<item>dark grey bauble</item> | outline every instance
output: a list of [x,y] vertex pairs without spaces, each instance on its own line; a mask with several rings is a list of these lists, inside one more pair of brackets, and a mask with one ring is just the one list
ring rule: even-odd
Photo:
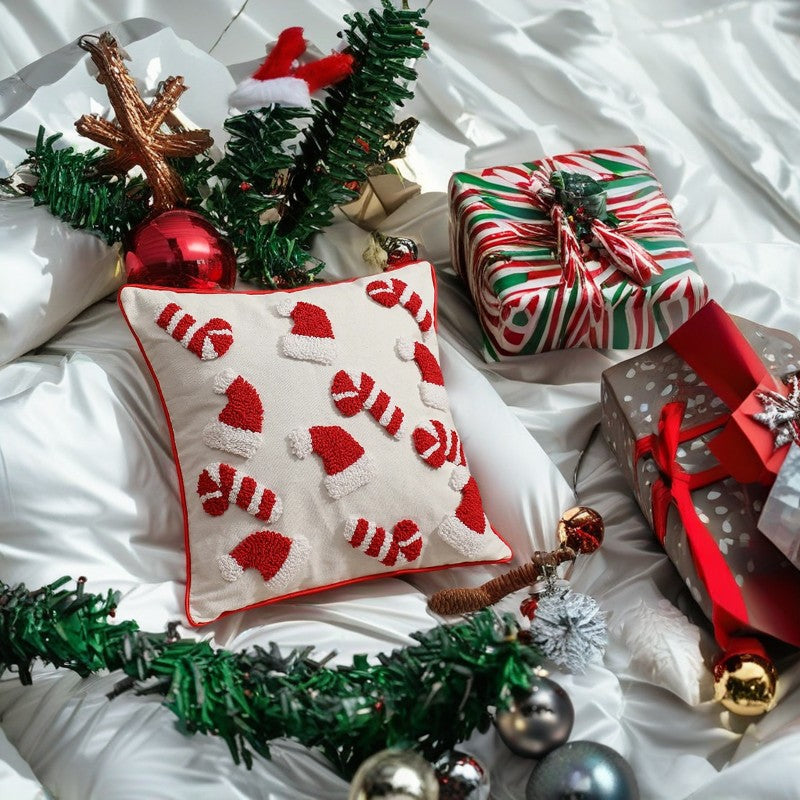
[[575,741],[566,744],[550,753],[534,768],[526,787],[526,800],[640,800],[638,786],[633,772],[627,761],[613,749],[602,744],[588,741]]
[[540,758],[568,740],[574,721],[574,709],[569,697],[562,687],[546,677],[535,677],[529,694],[515,700],[511,707],[496,714],[495,725],[501,738],[511,751],[520,756],[531,758]]

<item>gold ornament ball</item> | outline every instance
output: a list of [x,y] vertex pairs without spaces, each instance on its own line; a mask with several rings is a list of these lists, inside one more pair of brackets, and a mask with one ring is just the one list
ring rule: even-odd
[[565,511],[559,521],[557,529],[558,536],[561,544],[570,548],[576,552],[586,554],[594,552],[601,546],[604,536],[604,524],[602,516],[595,510],[589,507],[579,506]]
[[348,800],[439,800],[439,784],[432,766],[420,755],[412,751],[392,749],[388,749],[379,752],[366,759],[357,770],[351,782]]
[[774,707],[777,682],[777,672],[771,661],[757,654],[742,654],[729,656],[718,662],[714,669],[715,697],[725,708],[739,715],[754,716],[765,713]]

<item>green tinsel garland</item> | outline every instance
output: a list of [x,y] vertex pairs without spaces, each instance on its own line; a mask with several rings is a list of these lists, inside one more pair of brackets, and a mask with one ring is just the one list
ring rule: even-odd
[[208,642],[177,638],[174,627],[163,633],[145,633],[132,621],[109,623],[120,595],[114,591],[102,596],[85,592],[82,578],[75,589],[65,588],[67,577],[34,591],[0,582],[0,674],[14,669],[23,683],[31,683],[31,667],[36,660],[73,670],[83,677],[104,670],[121,670],[127,674],[109,697],[131,689],[139,693],[160,693],[185,731],[218,735],[226,741],[236,763],[252,764],[252,751],[269,758],[269,741],[285,737],[322,751],[338,771],[348,779],[367,756],[387,747],[412,748],[432,762],[477,729],[485,730],[490,722],[490,707],[505,707],[515,694],[528,692],[541,655],[518,638],[519,628],[512,615],[501,617],[486,609],[459,623],[411,635],[418,643],[377,657],[378,664],[356,655],[351,665],[330,667],[311,658],[312,646],[283,655],[275,644],[236,652],[213,649]]

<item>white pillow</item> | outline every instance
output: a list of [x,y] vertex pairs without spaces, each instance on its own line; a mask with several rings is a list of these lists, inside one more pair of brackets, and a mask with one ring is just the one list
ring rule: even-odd
[[[34,209],[29,199],[0,200],[0,366],[45,342],[85,308],[119,287],[124,280],[116,247],[110,247],[95,236],[74,229],[51,216],[44,207]],[[34,145],[40,124],[48,134],[63,132],[63,142],[84,150],[97,146],[76,133],[73,122],[83,113],[111,114],[105,88],[95,80],[88,55],[74,43],[47,56],[0,83],[0,171],[10,173],[26,156],[25,150]],[[196,125],[210,128],[216,143],[223,144],[225,136],[222,125],[227,114],[227,97],[234,85],[227,69],[211,57],[155,21],[140,19],[108,26],[131,58],[129,70],[139,79],[145,97],[168,75],[183,75],[190,89],[181,100],[180,108]]]

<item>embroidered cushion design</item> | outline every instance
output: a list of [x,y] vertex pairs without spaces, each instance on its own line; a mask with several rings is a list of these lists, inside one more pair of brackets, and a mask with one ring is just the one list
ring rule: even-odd
[[208,292],[127,286],[120,291],[119,303],[154,375],[169,424],[184,513],[187,554],[187,619],[200,626],[233,612],[340,585],[399,573],[509,560],[512,552],[486,520],[477,485],[468,472],[464,450],[449,410],[434,328],[435,286],[432,267],[421,261],[386,274],[287,292]]

